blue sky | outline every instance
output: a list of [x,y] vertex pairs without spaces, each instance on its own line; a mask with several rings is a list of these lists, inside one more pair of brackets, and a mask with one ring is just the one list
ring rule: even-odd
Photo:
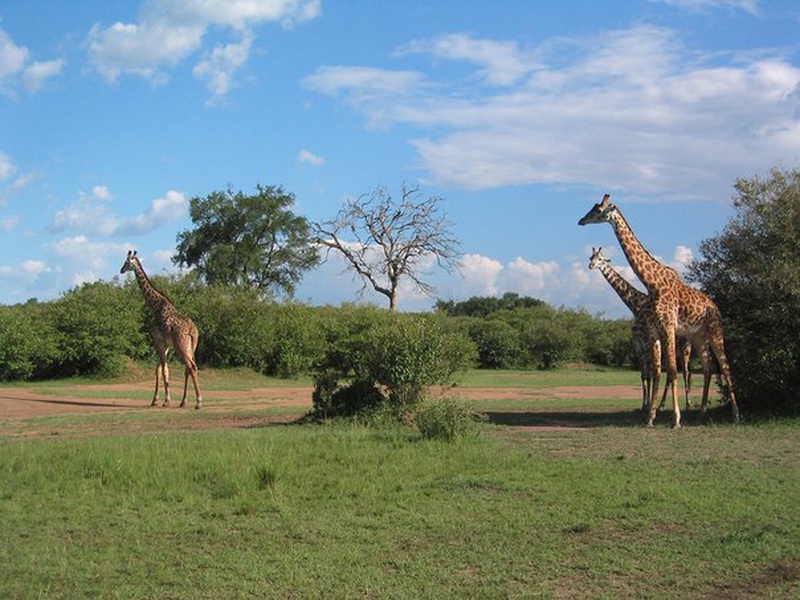
[[[313,221],[333,217],[346,199],[383,186],[397,194],[405,181],[439,197],[464,253],[460,273],[429,272],[439,298],[455,300],[514,292],[612,317],[628,316],[625,307],[598,273],[586,270],[591,246],[603,246],[615,266],[633,280],[609,226],[577,227],[577,220],[608,191],[652,254],[680,269],[697,252],[700,242],[719,233],[732,214],[733,183],[737,177],[768,176],[770,168],[800,167],[800,7],[795,0],[487,1],[453,0],[80,0],[3,0],[0,17],[0,304],[53,299],[82,282],[115,278],[129,248],[136,248],[150,274],[172,273],[176,234],[190,227],[188,199],[228,188],[252,193],[257,184],[280,185],[297,197],[295,211]],[[384,298],[368,292],[334,258],[306,276],[295,297],[316,304],[359,300],[385,305]],[[428,310],[435,300],[403,289],[400,310]]]

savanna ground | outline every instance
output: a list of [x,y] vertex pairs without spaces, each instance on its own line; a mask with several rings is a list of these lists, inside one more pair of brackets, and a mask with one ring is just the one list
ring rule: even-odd
[[173,368],[173,408],[150,408],[153,372],[141,370],[115,382],[72,381],[0,387],[0,597],[232,598],[241,597],[508,597],[797,598],[800,591],[800,425],[792,421],[748,422],[731,426],[726,406],[714,409],[704,423],[695,409],[684,414],[684,429],[669,429],[670,410],[662,412],[654,429],[641,428],[640,390],[635,372],[576,369],[547,372],[471,372],[455,387],[434,392],[462,400],[484,416],[476,435],[455,443],[423,441],[409,427],[297,424],[311,406],[311,382],[274,380],[246,371],[202,371],[204,409],[178,408],[183,377]]

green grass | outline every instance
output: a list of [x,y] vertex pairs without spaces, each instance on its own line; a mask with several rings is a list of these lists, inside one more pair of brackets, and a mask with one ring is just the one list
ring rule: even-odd
[[607,367],[597,367],[590,365],[539,371],[521,370],[482,370],[474,369],[461,376],[458,383],[465,387],[510,387],[537,388],[559,386],[632,385],[638,385],[638,373],[631,370]]
[[[449,443],[422,440],[415,431],[398,426],[375,429],[356,425],[272,425],[236,429],[176,430],[55,439],[35,436],[6,438],[0,446],[0,598],[103,598],[390,597],[394,598],[495,597],[756,597],[795,598],[800,592],[800,423],[788,420],[734,426],[689,424],[681,430],[640,428],[635,414],[602,397],[542,407],[537,399],[492,411],[480,434]],[[150,419],[215,419],[218,413],[173,410],[134,412]],[[553,427],[554,418],[571,416],[573,428]],[[108,415],[94,415],[97,433],[108,427]],[[79,424],[65,416],[61,422],[67,431]],[[636,385],[636,374],[627,373],[628,384]]]

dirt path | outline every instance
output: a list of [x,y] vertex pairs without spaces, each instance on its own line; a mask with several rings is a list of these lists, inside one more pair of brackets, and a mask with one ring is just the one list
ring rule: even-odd
[[[193,400],[183,409],[178,407],[180,397],[168,408],[150,407],[148,400],[151,388],[147,382],[100,385],[75,385],[60,395],[19,387],[0,388],[0,436],[21,437],[73,437],[187,430],[260,427],[297,421],[312,408],[312,387],[261,387],[235,391],[209,390],[205,395],[202,411],[192,411]],[[442,395],[455,395],[467,401],[526,401],[528,408],[531,400],[608,397],[613,396],[621,399],[620,413],[616,413],[617,422],[631,423],[630,407],[634,406],[641,393],[639,386],[613,386],[600,388],[575,386],[560,386],[547,388],[511,387],[476,387],[440,390]],[[521,431],[547,429],[570,429],[583,428],[592,423],[585,412],[568,412],[489,410],[486,414],[490,421]],[[39,423],[32,418],[73,414],[103,414],[113,415],[101,421]],[[159,419],[147,418],[152,411],[160,411]]]
[[[75,392],[90,391],[94,397],[87,397],[79,394],[58,396],[40,393],[27,388],[0,388],[0,419],[26,419],[34,417],[73,413],[87,413],[150,410],[148,402],[124,397],[126,391],[140,393],[151,389],[148,384],[112,384],[108,385],[88,385],[71,387]],[[203,412],[230,411],[234,406],[241,409],[296,408],[301,412],[312,408],[312,387],[295,387],[256,388],[238,391],[214,391],[206,394]],[[636,399],[642,394],[638,386],[617,386],[603,387],[601,394],[596,387],[560,386],[548,388],[535,388],[513,387],[495,388],[487,387],[459,388],[456,395],[466,400],[504,400],[561,399],[606,396],[610,395],[623,399]],[[96,396],[102,391],[108,391],[108,397]],[[177,400],[173,398],[172,405],[178,407],[179,395]]]

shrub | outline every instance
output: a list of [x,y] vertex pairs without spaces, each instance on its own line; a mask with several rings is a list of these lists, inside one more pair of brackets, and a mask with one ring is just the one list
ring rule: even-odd
[[365,318],[358,327],[352,320],[340,333],[344,336],[329,345],[325,356],[318,366],[313,397],[315,414],[322,416],[352,415],[363,410],[373,408],[385,400],[397,407],[405,408],[421,399],[427,386],[448,383],[455,373],[473,365],[476,348],[464,334],[446,326],[440,318],[366,311]]
[[423,402],[414,413],[414,422],[421,435],[425,439],[433,439],[450,442],[466,436],[477,431],[476,426],[476,416],[473,410],[454,398],[445,398],[437,400]]
[[51,304],[49,312],[57,332],[59,349],[58,364],[54,374],[58,376],[89,375],[113,376],[121,373],[127,365],[123,357],[140,358],[146,354],[149,344],[146,334],[142,331],[140,307],[132,295],[116,285],[100,282],[83,285],[67,292],[60,300]]
[[0,380],[24,380],[44,377],[57,362],[58,350],[57,337],[53,322],[47,313],[48,306],[33,303],[21,306],[0,307]]
[[486,320],[476,320],[470,327],[470,336],[477,346],[479,368],[492,369],[500,369],[524,366],[524,361],[519,338],[519,333],[511,324],[499,319],[490,319]]
[[369,379],[387,388],[390,401],[400,405],[409,405],[421,400],[425,386],[453,383],[448,380],[457,372],[465,369],[474,362],[475,350],[474,345],[460,333],[445,331],[439,319],[410,315],[393,315],[393,317],[372,330],[368,338],[362,359]]

